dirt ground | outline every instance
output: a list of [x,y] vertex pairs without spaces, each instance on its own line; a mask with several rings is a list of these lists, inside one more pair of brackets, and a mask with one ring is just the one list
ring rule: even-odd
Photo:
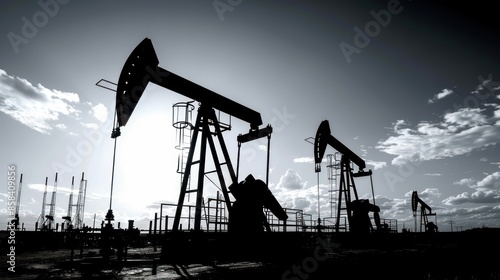
[[[3,261],[0,279],[20,279],[24,280],[33,279],[253,279],[257,280],[278,279],[287,279],[291,280],[304,279],[418,279],[477,279],[500,280],[500,268],[492,268],[490,264],[484,262],[485,268],[476,263],[465,260],[458,262],[453,258],[446,260],[448,256],[430,253],[431,255],[413,251],[346,250],[337,250],[327,255],[312,251],[302,259],[291,263],[282,263],[278,260],[273,263],[251,262],[214,262],[202,264],[169,264],[158,261],[160,257],[160,247],[156,252],[152,246],[138,249],[128,249],[127,265],[116,265],[113,258],[111,264],[105,264],[97,249],[85,250],[80,258],[79,251],[74,253],[74,262],[70,262],[71,250],[46,250],[19,254],[16,258],[15,273],[8,271]],[[468,262],[470,266],[466,269]]]
[[[423,243],[410,243],[404,238],[404,246],[398,246],[393,237],[384,241],[389,245],[368,249],[356,240],[353,246],[334,246],[335,242],[323,247],[311,246],[292,258],[288,257],[292,251],[277,254],[262,261],[235,259],[230,256],[223,261],[212,261],[191,262],[193,256],[189,255],[189,262],[180,262],[177,254],[171,261],[162,261],[161,246],[156,249],[151,245],[139,248],[128,248],[126,262],[119,262],[115,253],[107,262],[100,254],[98,248],[85,248],[81,251],[75,251],[71,261],[72,253],[70,249],[47,249],[24,252],[16,252],[15,272],[11,272],[6,254],[0,255],[0,279],[144,279],[208,279],[269,280],[274,279],[291,280],[340,279],[374,279],[437,280],[451,279],[500,280],[500,269],[498,253],[500,249],[497,230],[488,235],[479,235],[465,236],[465,241],[450,241],[455,235],[444,234],[437,239],[427,240]],[[221,251],[219,246],[207,252]],[[271,252],[283,252],[273,247]],[[240,252],[238,246],[234,252]]]
[[116,257],[111,259],[111,264],[105,265],[97,249],[85,250],[80,259],[79,251],[75,252],[73,262],[71,262],[71,250],[67,249],[51,250],[44,250],[35,252],[21,253],[16,256],[15,272],[8,271],[8,263],[2,261],[0,279],[17,279],[21,280],[36,279],[154,279],[272,279],[270,278],[263,278],[266,272],[274,269],[271,264],[265,264],[257,262],[214,263],[208,264],[187,264],[179,265],[162,263],[158,261],[160,257],[160,248],[155,252],[153,246],[139,249],[129,249],[126,264],[122,265],[116,265]]

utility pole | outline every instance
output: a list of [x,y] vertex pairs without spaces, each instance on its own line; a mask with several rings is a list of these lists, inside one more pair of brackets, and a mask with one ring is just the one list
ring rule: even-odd
[[[22,185],[23,175],[21,172],[20,179],[17,195],[16,198],[15,221],[15,229],[18,230],[19,228],[20,221],[19,218],[19,212],[21,196]],[[22,230],[22,227],[21,228]]]
[[49,215],[46,216],[46,222],[48,219],[49,224],[48,225],[48,229],[50,230],[54,230],[55,228],[55,220],[54,222],[55,216],[56,197],[57,195],[57,186],[58,174],[56,171],[52,195],[51,200],[49,211]]
[[75,215],[73,219],[73,225],[75,229],[83,229],[84,213],[85,201],[86,195],[87,181],[84,177],[84,172],[82,172],[82,177],[81,179],[79,188],[77,201],[76,206],[76,211]]
[[42,206],[41,213],[39,217],[37,222],[38,224],[38,229],[43,230],[44,228],[45,217],[46,203],[47,188],[48,182],[48,177],[46,177],[45,180],[45,185],[42,202]]
[[72,177],[71,190],[70,195],[69,195],[67,215],[61,218],[65,219],[64,220],[65,225],[66,223],[66,229],[69,230],[71,229],[73,225],[72,220],[72,215],[73,201],[74,183],[74,176]]

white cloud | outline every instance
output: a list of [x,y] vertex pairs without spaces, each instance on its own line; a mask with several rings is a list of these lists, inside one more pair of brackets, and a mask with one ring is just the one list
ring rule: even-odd
[[107,120],[108,116],[108,110],[106,106],[104,104],[100,103],[94,106],[93,105],[91,102],[86,103],[90,106],[91,106],[91,110],[90,113],[98,120],[103,123]]
[[267,151],[267,145],[258,145],[258,149],[262,151]]
[[475,179],[471,178],[466,178],[462,179],[453,183],[456,185],[472,186],[475,182]]
[[293,159],[293,162],[296,163],[314,163],[314,158],[312,157],[301,157]]
[[295,171],[291,169],[288,169],[285,174],[281,177],[279,182],[277,186],[277,188],[279,188],[291,190],[296,190],[303,189],[307,183],[303,182],[302,183],[302,178]]
[[56,126],[56,127],[63,131],[67,129],[67,126],[64,124],[60,123],[54,126]]
[[482,109],[474,108],[462,108],[455,112],[445,114],[442,121],[437,123],[423,122],[417,124],[416,129],[408,128],[404,120],[399,120],[393,125],[393,130],[396,135],[388,137],[386,140],[379,141],[376,148],[388,154],[397,156],[391,162],[395,165],[402,165],[410,161],[421,161],[448,158],[466,154],[474,150],[499,143],[500,126],[500,122],[495,122],[497,118],[495,116],[491,117],[486,116]]
[[64,92],[57,90],[49,90],[39,83],[35,86],[25,79],[8,75],[6,72],[0,69],[0,111],[32,129],[44,134],[50,134],[51,130],[59,123],[61,116],[77,117],[80,111],[74,108],[71,103],[75,104],[79,103],[79,97],[77,93]]
[[81,123],[81,125],[87,128],[97,129],[99,128],[98,124],[92,123]]
[[296,209],[306,209],[310,207],[311,206],[311,202],[307,199],[302,197],[295,197],[293,201],[294,201],[293,208]]
[[464,192],[460,194],[455,196],[451,196],[447,198],[442,201],[445,205],[454,205],[468,203],[500,203],[500,172],[495,172],[486,176],[486,177],[474,184],[475,180],[471,179],[463,179],[454,183],[461,185],[468,185],[472,189],[476,191],[471,194]]
[[453,94],[453,90],[447,89],[443,89],[441,92],[433,96],[433,98],[428,100],[428,103],[433,103],[437,100],[442,99],[447,96]]
[[441,192],[436,188],[427,188],[418,195],[421,197],[429,197],[433,196],[437,197],[441,196]]
[[455,196],[451,196],[447,198],[442,201],[445,205],[453,205],[466,203],[471,201],[470,196],[468,192],[464,192]]
[[488,123],[487,117],[481,113],[485,109],[473,108],[464,108],[454,112],[445,114],[444,118],[446,124],[450,124],[448,126],[469,127],[481,125]]
[[52,185],[47,185],[47,186],[43,184],[28,184],[28,188],[30,189],[37,190],[43,192],[46,190],[48,192],[52,192],[54,190],[54,186]]
[[491,190],[489,189],[500,191],[500,172],[496,172],[491,174],[490,174],[476,184],[477,189],[484,190]]
[[387,164],[386,162],[374,161],[370,160],[366,160],[366,165],[370,165],[374,167],[375,170],[385,167]]
[[[73,199],[75,204],[79,194],[79,191],[80,185],[76,180],[72,191],[71,187],[64,186],[60,185],[57,186],[56,193],[58,195],[63,194],[69,196],[72,192],[73,194]],[[48,195],[46,199],[47,204],[49,198],[52,194],[54,190],[54,185],[47,185],[47,187],[43,184],[28,184],[28,188],[34,190],[36,190],[42,192],[48,191],[47,192]],[[100,199],[106,196],[103,196],[95,193],[87,192],[85,193],[86,199],[91,200]],[[37,202],[33,199],[32,197],[32,202]]]
[[441,99],[453,93],[453,90],[447,89],[443,89],[442,92],[441,92],[436,95],[437,99]]
[[445,205],[455,205],[467,203],[483,204],[488,203],[500,203],[500,193],[496,191],[487,191],[485,192],[481,191],[477,191],[469,195],[468,191],[456,196],[451,196],[447,198],[442,201]]

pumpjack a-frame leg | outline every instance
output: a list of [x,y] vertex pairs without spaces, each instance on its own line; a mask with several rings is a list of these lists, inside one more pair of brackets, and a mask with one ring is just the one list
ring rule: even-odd
[[[207,141],[211,152],[223,195],[229,213],[231,209],[231,202],[222,171],[221,166],[223,164],[227,166],[232,182],[236,184],[237,178],[230,160],[228,151],[223,138],[221,129],[213,108],[201,105],[197,117],[191,142],[191,146],[189,151],[182,183],[173,226],[173,231],[178,231],[183,207],[184,200],[187,193],[196,191],[195,220],[194,230],[198,233],[201,229],[201,216],[203,204],[203,192],[205,172],[205,168],[207,148]],[[197,187],[195,190],[188,190],[187,187],[191,173],[191,168],[193,164],[199,164]],[[193,161],[194,154],[198,137],[200,130],[201,132],[200,157],[198,161]],[[214,141],[212,137],[217,137],[224,159],[224,163],[220,162],[217,153]],[[210,129],[210,125],[214,125],[215,135]]]
[[[339,194],[338,200],[337,217],[335,226],[336,232],[339,232],[340,221],[340,217],[342,210],[345,210],[347,214],[347,220],[350,224],[351,218],[350,204],[351,202],[351,188],[352,188],[357,201],[358,196],[354,181],[354,178],[352,173],[352,169],[350,165],[350,160],[346,156],[342,155],[341,161],[340,166],[341,164],[341,172]],[[344,195],[345,206],[343,208],[342,201]]]

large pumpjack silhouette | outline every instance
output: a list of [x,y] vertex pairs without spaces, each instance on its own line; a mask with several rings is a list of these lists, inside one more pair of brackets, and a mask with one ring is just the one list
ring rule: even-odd
[[[243,182],[238,182],[237,175],[234,169],[222,134],[223,130],[215,112],[218,110],[235,117],[250,124],[249,133],[237,136],[240,142],[245,142],[267,136],[273,131],[270,126],[259,128],[263,123],[259,113],[238,103],[162,68],[158,66],[159,61],[150,39],[146,38],[131,52],[122,69],[117,86],[116,99],[116,106],[117,128],[111,137],[115,138],[120,135],[120,127],[125,126],[132,114],[149,82],[178,93],[199,102],[199,107],[183,178],[178,202],[172,229],[172,235],[178,237],[167,246],[170,251],[187,252],[195,246],[202,249],[205,245],[199,242],[194,245],[183,241],[190,240],[206,240],[201,224],[202,218],[204,181],[207,171],[205,170],[207,149],[210,150],[224,199],[229,215],[228,231],[236,238],[253,233],[263,232],[270,229],[263,211],[263,207],[267,208],[280,220],[285,220],[289,217],[263,181],[254,179],[251,173]],[[194,228],[186,233],[193,235],[188,237],[180,229],[183,208],[185,197],[192,192],[196,193]],[[191,173],[191,166],[198,164],[197,189],[190,189],[188,185]],[[229,175],[230,186],[228,191],[226,180],[223,174],[223,165]],[[199,159],[194,159],[195,150],[199,139]],[[218,157],[218,151],[222,151],[222,158]],[[233,204],[230,194],[236,199]],[[218,150],[214,139],[218,140]]]

